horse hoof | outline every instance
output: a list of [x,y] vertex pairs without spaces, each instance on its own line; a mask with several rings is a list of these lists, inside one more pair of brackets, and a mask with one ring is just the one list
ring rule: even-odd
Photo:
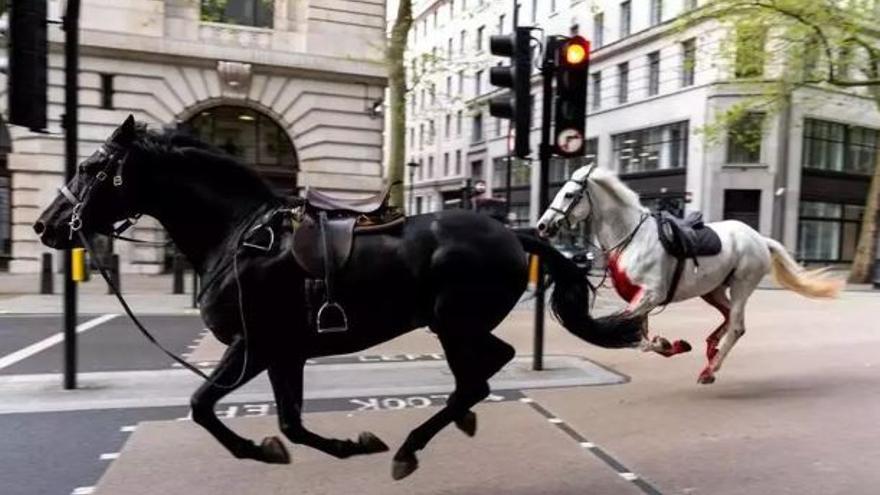
[[392,478],[396,481],[403,479],[410,475],[418,469],[418,460],[414,454],[403,455],[397,454],[394,459],[392,466]]
[[685,340],[678,340],[673,343],[673,348],[676,354],[689,352],[692,350],[692,346]]
[[358,438],[358,442],[364,454],[371,454],[385,452],[389,450],[389,447],[382,440],[372,433],[368,432],[361,432]]
[[261,456],[261,460],[267,463],[274,464],[289,464],[291,461],[290,456],[285,446],[279,438],[274,436],[264,438],[260,446]]
[[477,429],[477,417],[475,413],[471,411],[468,411],[463,418],[455,422],[456,426],[469,437],[474,437],[476,433]]
[[701,373],[699,377],[697,383],[705,385],[714,383],[716,379],[714,375],[710,373]]

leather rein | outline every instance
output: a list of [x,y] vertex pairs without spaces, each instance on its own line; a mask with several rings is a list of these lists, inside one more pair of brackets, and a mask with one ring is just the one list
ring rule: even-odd
[[[245,358],[240,376],[232,385],[218,384],[204,372],[175,354],[162,345],[140,321],[133,312],[117,286],[110,277],[107,269],[95,254],[95,251],[83,229],[82,212],[94,189],[107,180],[111,171],[115,174],[112,180],[113,187],[123,187],[122,169],[129,155],[128,151],[119,159],[117,153],[108,153],[103,146],[97,152],[108,157],[107,164],[83,190],[81,196],[74,194],[65,184],[59,188],[60,194],[74,206],[68,226],[70,230],[70,240],[76,234],[83,246],[93,257],[93,262],[129,317],[143,336],[152,344],[177,363],[219,388],[230,389],[237,388],[243,381],[248,367],[247,358],[249,354],[245,347]],[[114,238],[125,241],[158,246],[169,246],[171,241],[162,243],[135,239],[122,236],[123,232],[134,226],[142,214],[138,213],[126,219],[119,225],[112,228],[110,235]],[[242,295],[237,263],[238,253],[233,254],[232,264],[234,268],[238,294],[239,308],[246,346],[247,344],[247,329],[243,312]],[[85,169],[80,165],[77,170],[77,175]]]

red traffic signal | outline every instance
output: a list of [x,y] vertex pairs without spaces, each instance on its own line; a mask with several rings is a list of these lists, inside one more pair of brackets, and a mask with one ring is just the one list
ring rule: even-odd
[[560,64],[564,66],[574,68],[584,64],[589,60],[590,48],[590,42],[581,36],[575,36],[566,40],[560,51]]

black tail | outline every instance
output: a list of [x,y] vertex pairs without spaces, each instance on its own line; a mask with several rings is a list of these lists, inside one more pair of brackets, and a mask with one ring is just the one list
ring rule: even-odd
[[591,292],[585,273],[573,262],[569,260],[549,244],[529,234],[516,232],[526,252],[540,256],[548,268],[549,273],[556,285],[551,296],[551,308],[554,315],[566,329],[579,338],[595,345],[608,348],[619,348],[635,346],[641,339],[642,326],[644,319],[641,317],[631,317],[618,313],[594,319],[589,315],[589,303]]

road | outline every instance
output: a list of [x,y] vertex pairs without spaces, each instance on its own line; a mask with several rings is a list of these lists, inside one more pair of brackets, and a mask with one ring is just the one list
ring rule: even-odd
[[[581,343],[551,323],[546,342],[552,370],[536,375],[527,371],[531,342],[531,313],[518,310],[497,331],[524,357],[499,377],[492,400],[478,407],[482,432],[472,441],[446,432],[424,455],[423,467],[408,485],[391,485],[386,479],[389,456],[348,461],[343,471],[337,461],[293,447],[295,473],[304,493],[339,493],[356,489],[341,473],[377,481],[356,484],[362,493],[452,493],[435,484],[454,468],[460,493],[468,493],[485,476],[497,472],[497,492],[537,493],[517,471],[514,440],[497,428],[507,424],[535,446],[533,471],[548,474],[545,493],[573,493],[590,486],[592,493],[825,493],[870,494],[880,479],[880,387],[880,321],[880,294],[849,292],[834,302],[809,301],[783,291],[759,290],[747,308],[747,332],[712,386],[695,384],[702,362],[700,342],[717,323],[717,313],[698,300],[677,305],[652,318],[651,329],[669,338],[687,338],[696,352],[669,359],[627,350],[600,350]],[[130,466],[145,463],[162,473],[168,494],[182,488],[172,483],[189,483],[188,475],[216,462],[230,463],[223,471],[240,479],[276,479],[289,471],[262,472],[263,467],[228,459],[203,432],[187,420],[186,398],[197,383],[144,340],[123,316],[83,315],[80,324],[105,318],[79,335],[83,391],[60,391],[61,347],[57,344],[27,354],[58,331],[60,318],[49,315],[7,315],[0,317],[0,452],[0,493],[14,495],[93,493],[121,493],[119,487],[143,474]],[[446,398],[438,345],[432,334],[420,330],[359,355],[315,361],[307,381],[306,419],[331,431],[352,432],[352,424],[362,424],[395,441]],[[149,315],[143,320],[171,350],[209,368],[220,349],[207,338],[197,316]],[[257,426],[272,432],[275,412],[266,382],[259,380],[218,407],[218,413],[247,431]],[[173,457],[189,443],[167,452],[155,440],[163,432],[191,440],[196,451],[186,460]],[[138,376],[164,383],[164,387],[133,390],[130,384]],[[456,464],[468,453],[484,455],[478,463]],[[322,481],[335,472],[333,485]]]

